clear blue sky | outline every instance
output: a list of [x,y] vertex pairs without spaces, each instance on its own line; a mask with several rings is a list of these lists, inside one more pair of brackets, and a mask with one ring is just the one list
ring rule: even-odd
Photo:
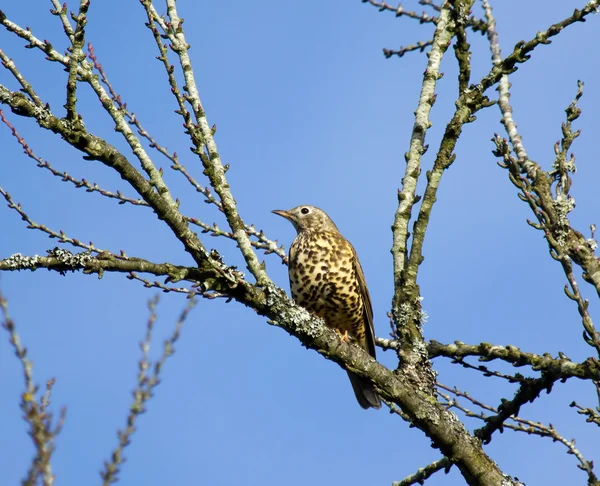
[[[288,246],[295,235],[291,226],[269,210],[311,203],[326,210],[359,252],[374,303],[376,334],[386,337],[392,292],[391,225],[426,57],[418,54],[386,60],[380,51],[428,39],[433,27],[378,10],[359,1],[294,2],[201,2],[179,1],[203,102],[211,124],[217,123],[216,140],[243,217]],[[343,371],[240,305],[202,300],[184,326],[182,337],[127,452],[121,484],[302,485],[306,484],[387,485],[440,457],[423,434],[385,412],[360,410]],[[420,283],[428,318],[426,337],[446,342],[513,344],[531,352],[562,352],[580,361],[592,353],[581,339],[581,324],[574,304],[564,296],[561,268],[549,257],[545,240],[524,221],[532,216],[492,154],[491,135],[502,130],[499,111],[495,107],[479,114],[477,122],[466,127],[457,148],[457,161],[444,177],[426,241]],[[58,443],[53,465],[60,485],[99,484],[98,472],[116,444],[116,429],[124,427],[147,317],[146,301],[155,294],[121,275],[66,276],[42,271],[0,275],[0,284],[33,362],[37,382],[56,376],[53,406],[68,405],[67,421]],[[574,146],[578,165],[572,192],[578,202],[571,221],[587,236],[589,223],[599,223],[597,193],[599,174],[600,78],[595,53],[600,40],[599,18],[593,16],[534,52],[533,58],[512,77],[514,114],[531,157],[549,168],[567,104],[573,99],[578,78],[587,82],[578,123],[584,133]],[[147,209],[124,206],[72,187],[35,167],[1,126],[2,168],[0,182],[36,221],[103,248],[157,261],[192,264],[172,235]],[[92,1],[87,33],[114,86],[147,128],[200,178],[201,168],[189,149],[152,40],[139,2]],[[561,444],[507,431],[485,448],[504,470],[529,484],[583,484],[585,477]],[[3,484],[18,484],[34,452],[18,404],[22,373],[4,334],[0,339],[0,470]],[[586,459],[600,461],[594,429],[566,405],[575,399],[588,407],[596,404],[592,386],[571,380],[522,410],[522,417],[551,423],[568,438],[575,437]],[[583,5],[583,1],[513,1],[494,1],[503,52]],[[51,134],[38,131],[32,121],[10,116],[33,150],[59,169],[133,196],[118,176],[99,163],[87,161]],[[61,115],[67,74],[37,51],[22,49],[23,42],[2,31],[0,43],[56,113]],[[7,16],[62,50],[66,45],[59,20],[49,15],[50,2],[25,0],[5,7]],[[15,253],[43,254],[57,242],[29,229],[2,203],[0,259]],[[512,398],[515,388],[436,359],[441,382],[458,385],[497,407],[502,397]],[[455,60],[450,50],[443,65],[424,164],[431,164],[457,90]],[[156,155],[172,192],[181,198],[183,211],[211,223],[221,217]],[[89,88],[79,89],[80,107],[88,128],[125,149]],[[153,353],[157,354],[186,299],[162,294]],[[474,55],[473,81],[489,70],[488,42],[478,34],[469,33]],[[204,242],[240,264],[233,244],[203,235]],[[287,290],[287,272],[275,256],[266,258],[272,277]],[[429,480],[430,485],[464,484],[456,469]],[[382,362],[394,367],[394,354],[380,352]],[[0,83],[15,87],[6,71],[0,71]],[[593,289],[583,286],[584,296],[594,299]],[[423,10],[415,0],[404,5]]]

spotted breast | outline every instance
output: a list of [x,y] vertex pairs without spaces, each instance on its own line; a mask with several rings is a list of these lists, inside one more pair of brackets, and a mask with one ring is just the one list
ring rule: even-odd
[[[299,206],[288,211],[278,210],[273,212],[291,221],[298,233],[290,249],[289,262],[289,274],[292,297],[297,303],[318,316],[323,318],[327,326],[336,330],[344,340],[355,343],[375,357],[375,348],[372,306],[361,266],[354,248],[341,234],[333,222],[325,212],[312,206]],[[358,402],[364,408],[378,408],[382,405],[379,397],[370,381],[348,371],[349,377]]]

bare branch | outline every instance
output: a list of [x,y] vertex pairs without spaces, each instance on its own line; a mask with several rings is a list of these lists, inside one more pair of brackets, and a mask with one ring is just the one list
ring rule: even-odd
[[485,445],[491,441],[493,433],[497,431],[502,431],[506,420],[512,416],[519,414],[521,406],[529,402],[533,402],[544,390],[549,394],[555,382],[558,378],[542,373],[542,378],[528,379],[526,383],[521,384],[512,400],[508,400],[502,399],[501,405],[497,408],[498,412],[493,416],[485,417],[486,425],[475,431],[474,435],[480,439]]
[[[93,65],[83,59],[76,67],[77,76],[84,82],[88,83],[96,94],[103,107],[113,120],[115,124],[115,130],[123,135],[134,154],[140,162],[143,169],[149,177],[151,186],[158,192],[157,196],[165,200],[166,204],[172,207],[176,206],[159,171],[154,165],[140,142],[127,123],[124,116],[115,105],[109,95],[93,72]],[[68,69],[75,69],[69,58],[56,51],[48,41],[40,41],[30,30],[22,28],[8,19],[4,13],[0,10],[0,23],[8,30],[29,42],[29,47],[39,49],[46,54],[48,60],[60,63]],[[77,119],[61,120],[62,127],[78,131],[84,129],[82,120]],[[7,89],[0,85],[0,103],[9,104],[15,110],[14,106],[6,101]],[[27,116],[33,117],[40,121],[33,113],[18,113]],[[39,114],[47,117],[49,113]],[[98,159],[100,158],[88,153]],[[24,111],[23,106],[20,111]],[[50,127],[41,125],[45,128]]]
[[[100,474],[103,480],[103,485],[107,486],[117,481],[120,470],[120,465],[126,460],[123,456],[124,449],[131,443],[132,437],[136,430],[136,421],[139,415],[145,412],[147,402],[152,398],[155,388],[160,382],[160,373],[166,361],[174,352],[174,346],[180,335],[181,328],[189,313],[196,304],[195,300],[189,300],[176,323],[174,330],[170,338],[164,342],[164,347],[160,358],[154,364],[150,359],[149,354],[152,338],[152,333],[157,316],[155,310],[159,300],[158,295],[147,303],[150,313],[147,323],[145,339],[140,345],[142,356],[139,362],[139,369],[137,379],[137,385],[133,392],[134,399],[129,409],[126,428],[117,432],[119,443],[111,454],[111,460],[104,463],[104,470]],[[147,373],[153,368],[152,374]]]
[[44,105],[38,96],[29,82],[25,79],[21,73],[17,68],[13,60],[11,59],[0,49],[0,59],[2,62],[2,66],[6,68],[20,84],[22,88],[22,91],[26,93],[36,105],[40,106]]
[[265,285],[271,282],[265,270],[264,265],[260,263],[252,247],[251,242],[246,231],[246,226],[240,216],[225,175],[226,170],[221,161],[213,135],[213,131],[209,124],[204,111],[197,87],[191,60],[188,53],[189,45],[186,40],[182,26],[183,22],[179,17],[174,0],[167,0],[167,14],[169,18],[168,26],[160,17],[149,0],[143,0],[142,4],[148,13],[150,23],[157,22],[171,42],[171,48],[177,55],[185,81],[186,100],[192,108],[196,123],[186,120],[186,127],[191,137],[194,147],[193,152],[199,156],[212,186],[219,196],[223,210],[234,237],[250,271],[260,285]]
[[432,339],[428,345],[428,353],[431,358],[442,356],[455,359],[470,356],[478,356],[480,361],[486,362],[498,359],[509,363],[517,367],[528,365],[535,371],[544,371],[553,376],[563,379],[574,377],[591,380],[598,380],[600,376],[600,363],[597,359],[589,358],[581,363],[572,362],[563,354],[559,352],[559,358],[554,358],[548,354],[540,355],[523,351],[512,345],[504,346],[494,345],[487,343],[482,343],[475,345],[469,345],[458,341],[452,344],[442,344]]
[[155,149],[173,163],[177,163],[177,154],[172,154],[165,148],[160,145],[153,136],[148,133],[143,127],[141,123],[134,113],[130,112],[127,108],[126,104],[122,101],[121,97],[115,90],[109,80],[107,75],[97,57],[94,49],[91,43],[88,43],[89,58],[100,75],[100,79],[107,89],[110,94],[112,100],[123,114],[131,125],[133,125],[137,128],[138,134],[144,138],[150,143],[150,147]]
[[179,212],[176,202],[162,196],[155,190],[155,186],[145,179],[116,148],[109,144],[104,140],[89,133],[81,123],[69,123],[54,116],[47,107],[39,108],[20,93],[13,93],[0,84],[0,103],[9,105],[14,112],[27,117],[34,118],[40,127],[61,135],[69,144],[87,154],[89,159],[98,160],[117,171],[153,209],[161,220],[165,221],[198,265],[213,266],[209,259],[208,253],[196,235],[189,228],[188,224]]
[[569,406],[576,408],[578,414],[587,416],[586,422],[595,424],[600,427],[600,407],[596,407],[596,409],[589,408],[585,408],[579,405],[574,401]]
[[427,23],[435,23],[437,19],[436,17],[432,17],[423,12],[419,14],[413,11],[406,10],[400,3],[395,7],[389,5],[384,1],[379,2],[372,0],[361,0],[365,3],[368,3],[373,6],[379,9],[380,12],[387,11],[393,12],[397,18],[403,16],[416,20],[418,20],[420,24]]
[[39,224],[32,220],[23,209],[20,203],[15,203],[10,195],[0,186],[0,193],[8,203],[8,207],[16,212],[20,215],[22,220],[28,223],[27,228],[41,231],[47,234],[51,238],[55,238],[62,243],[68,243],[75,247],[83,248],[91,252],[105,252],[106,250],[98,249],[90,240],[89,244],[86,244],[77,239],[71,238],[63,230],[56,231],[42,224]]
[[419,40],[416,44],[411,44],[407,46],[403,47],[397,50],[385,49],[384,47],[383,52],[385,57],[389,58],[395,55],[399,57],[403,57],[406,53],[410,52],[419,51],[421,54],[429,46],[433,45],[433,40],[429,40],[424,42]]
[[467,41],[466,27],[468,26],[469,15],[473,2],[464,3],[455,1],[454,6],[451,10],[452,18],[454,25],[456,37],[456,41],[454,45],[455,55],[458,62],[459,71],[458,78],[458,96],[467,90],[470,81],[471,69],[471,56],[470,45]]
[[[568,454],[574,455],[579,462],[578,468],[587,473],[589,486],[597,486],[600,484],[593,470],[593,462],[585,459],[583,455],[577,448],[575,444],[575,440],[568,440],[557,431],[551,423],[547,426],[539,422],[530,421],[517,416],[511,417],[511,419],[515,423],[504,423],[505,427],[518,432],[524,432],[530,435],[536,435],[551,438],[554,442],[558,442],[564,445],[568,450]],[[459,390],[455,387],[451,388],[439,383],[438,382],[437,386],[451,393],[456,396],[465,398],[475,405],[483,409],[497,414],[498,410],[474,398],[467,393]],[[449,409],[454,407],[464,412],[466,416],[486,421],[490,418],[483,412],[477,414],[459,403],[457,399],[452,399],[447,395],[440,392],[440,395],[447,401],[446,405]]]
[[[499,106],[502,113],[502,120],[518,160],[511,158],[506,143],[497,136],[494,139],[497,149],[494,154],[503,157],[502,167],[509,169],[511,182],[523,191],[521,198],[528,203],[538,219],[539,224],[531,223],[536,229],[544,229],[553,259],[560,261],[571,288],[564,287],[568,297],[576,302],[581,316],[584,329],[584,341],[596,349],[600,357],[600,334],[596,331],[588,310],[588,304],[581,295],[572,268],[572,260],[584,268],[588,281],[594,284],[600,294],[600,264],[594,256],[595,245],[583,239],[583,235],[572,228],[568,219],[568,214],[574,207],[574,200],[569,194],[571,183],[568,173],[575,170],[574,157],[567,163],[566,154],[573,141],[580,134],[572,131],[571,122],[578,119],[580,112],[576,105],[582,94],[583,83],[578,83],[578,91],[575,99],[567,109],[567,123],[562,126],[563,135],[562,150],[555,145],[556,158],[553,172],[545,173],[538,164],[528,158],[512,114],[508,78],[505,74],[500,80],[499,89]],[[484,0],[483,5],[489,25],[488,34],[494,66],[503,64],[492,10],[488,1]],[[585,20],[582,15],[593,5],[596,9],[600,2],[591,2],[581,11],[575,10],[573,16],[551,27],[544,35],[540,35],[542,43],[549,43],[548,36],[555,31],[559,32],[565,26],[578,20]],[[556,180],[556,196],[553,197],[551,189],[552,179]]]
[[[372,0],[362,0],[363,3],[367,3],[379,9],[380,12],[386,11],[394,13],[396,17],[400,17],[404,16],[418,21],[422,24],[427,23],[431,23],[435,24],[439,21],[439,17],[433,17],[424,12],[420,13],[407,10],[400,3],[395,7],[389,5],[384,1],[379,2]],[[472,16],[468,18],[467,25],[475,31],[486,32],[487,27],[486,23]],[[418,3],[432,7],[438,12],[442,12],[442,7],[435,5],[430,1],[425,0]]]
[[51,14],[59,17],[62,23],[64,31],[72,44],[74,41],[74,33],[73,28],[69,20],[67,13],[68,11],[66,3],[63,5],[61,5],[59,0],[50,0],[55,8],[50,10]]
[[[60,178],[64,182],[70,182],[77,188],[85,187],[87,192],[96,192],[110,199],[117,199],[121,205],[126,203],[138,206],[151,207],[148,203],[141,199],[135,199],[124,196],[120,191],[112,192],[99,187],[96,183],[91,183],[84,179],[77,179],[67,173],[56,170],[47,161],[36,155],[25,140],[0,110],[0,120],[10,129],[12,134],[23,148],[25,154],[30,158],[36,161],[38,167],[46,169],[53,175]],[[265,254],[275,253],[287,264],[287,256],[283,246],[278,246],[278,241],[271,241],[262,230],[259,231],[252,225],[246,227],[247,235],[256,237],[259,241],[250,241],[254,248],[265,250]],[[223,236],[232,240],[236,240],[231,232],[223,231],[216,224],[210,225],[206,224],[196,218],[183,215],[183,218],[188,222],[202,228],[202,233],[209,233],[213,236]],[[178,165],[173,167],[184,173],[197,190],[207,197],[206,201],[215,204],[221,211],[221,204],[212,195],[209,189],[201,186],[188,174],[184,166],[179,165],[175,156],[175,161]],[[42,225],[37,225],[29,220],[31,228],[48,230],[51,237],[58,237],[56,233]],[[72,242],[61,232],[60,242]],[[93,246],[84,246],[76,245],[91,250]]]
[[419,4],[431,7],[432,9],[438,12],[441,11],[441,6],[434,3],[433,4],[433,0],[419,0]]
[[[441,76],[439,72],[441,61],[452,36],[450,26],[450,10],[449,6],[442,10],[433,39],[433,43],[424,76],[418,106],[415,112],[415,121],[412,132],[409,151],[405,155],[407,165],[402,183],[402,188],[398,193],[399,205],[394,219],[392,252],[394,257],[394,280],[396,284],[396,294],[399,293],[399,284],[406,266],[408,227],[413,206],[420,200],[416,196],[416,187],[420,171],[421,159],[427,148],[424,142],[426,133],[430,126],[429,115],[435,101],[435,88],[437,81]],[[399,305],[400,294],[394,298]]]
[[440,470],[445,469],[446,474],[452,465],[451,461],[446,456],[422,468],[420,468],[414,473],[399,481],[392,482],[392,486],[410,486],[416,484],[424,484],[424,481]]
[[26,477],[22,482],[23,486],[36,486],[40,477],[44,486],[53,486],[55,476],[52,471],[51,458],[55,448],[54,442],[61,429],[65,419],[66,409],[62,408],[58,421],[54,425],[53,414],[47,409],[50,401],[51,390],[54,384],[54,379],[48,380],[45,393],[40,399],[36,398],[38,386],[34,384],[32,371],[33,367],[32,363],[27,356],[27,349],[22,345],[13,320],[9,317],[7,301],[0,292],[0,307],[3,317],[2,326],[9,334],[9,340],[21,365],[23,370],[25,389],[21,396],[20,408],[23,412],[23,417],[29,426],[29,433],[35,448],[35,455]]
[[[24,256],[20,254],[16,254],[0,261],[0,270],[11,271],[47,269],[63,273],[81,270],[87,274],[96,274],[101,278],[105,272],[116,272],[123,273],[138,272],[167,277],[169,282],[177,282],[184,280],[196,283],[203,281],[203,274],[198,268],[178,266],[167,263],[159,264],[138,258],[121,255],[117,256],[109,252],[104,251],[95,256],[88,252],[74,254],[62,248],[56,248],[47,252],[49,256]],[[232,273],[231,278],[236,274]]]
[[[87,23],[87,14],[90,4],[90,0],[80,0],[79,14],[74,17],[76,25],[74,30],[64,28],[73,45],[68,49],[70,53],[69,60],[67,88],[66,102],[65,107],[67,111],[67,119],[73,121],[77,116],[76,103],[77,101],[76,94],[78,78],[78,70],[81,63],[86,59],[82,49],[85,41],[85,27]],[[59,16],[66,15],[61,8]],[[72,35],[69,33],[72,30]]]
[[411,218],[413,206],[419,201],[420,197],[416,195],[416,188],[421,169],[421,158],[428,148],[425,144],[425,135],[431,124],[429,116],[436,98],[435,91],[437,80],[442,76],[439,71],[441,62],[453,36],[450,3],[445,3],[436,24],[432,47],[428,55],[428,63],[424,74],[418,106],[415,112],[415,121],[412,131],[409,150],[405,155],[407,165],[398,196],[399,202],[392,227],[393,239],[392,248],[394,276],[394,294],[392,304],[392,315],[396,328],[396,334],[401,344],[397,350],[404,373],[415,374],[415,382],[419,382],[432,393],[435,377],[431,369],[431,365],[424,352],[424,341],[421,329],[423,317],[421,306],[421,298],[416,281],[416,273],[411,273],[408,267],[408,226]]

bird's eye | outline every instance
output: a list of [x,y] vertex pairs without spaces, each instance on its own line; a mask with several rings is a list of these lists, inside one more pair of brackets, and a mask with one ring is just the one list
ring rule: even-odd
[[305,215],[309,213],[310,211],[307,207],[303,207],[301,210],[301,213]]

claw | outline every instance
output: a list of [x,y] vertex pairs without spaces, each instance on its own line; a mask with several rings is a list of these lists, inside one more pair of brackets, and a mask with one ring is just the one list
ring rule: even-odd
[[350,337],[348,333],[348,330],[345,330],[343,334],[339,329],[335,329],[336,332],[339,336],[342,341],[345,342],[349,343],[350,341]]

